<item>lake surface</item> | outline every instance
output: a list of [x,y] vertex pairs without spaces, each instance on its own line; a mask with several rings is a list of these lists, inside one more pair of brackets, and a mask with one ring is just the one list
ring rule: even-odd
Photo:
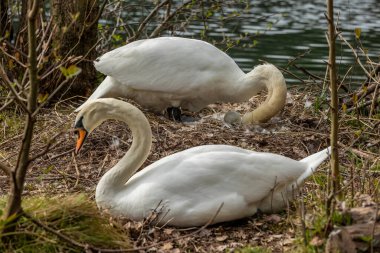
[[[226,38],[235,39],[239,38],[240,34],[246,34],[250,39],[243,39],[240,44],[226,51],[246,73],[262,60],[270,62],[282,68],[287,68],[289,61],[300,55],[306,54],[296,61],[297,66],[303,67],[317,76],[324,77],[326,70],[325,62],[328,58],[328,51],[326,39],[327,23],[324,14],[326,10],[326,1],[288,0],[288,1],[265,0],[261,1],[251,1],[248,9],[238,17],[229,19],[222,23],[217,16],[213,16],[210,20],[205,39],[211,41],[221,41]],[[335,10],[335,20],[339,16],[339,29],[347,40],[355,47],[359,45],[354,32],[355,28],[361,28],[361,34],[360,41],[373,61],[378,61],[380,53],[380,0],[334,0]],[[358,86],[365,78],[354,58],[350,49],[337,39],[337,57],[340,73],[342,77],[349,66],[354,65],[348,80],[353,86]],[[187,27],[185,31],[176,31],[175,36],[201,38],[204,27],[202,21],[192,21]],[[289,67],[290,71],[304,79],[309,78],[293,67]],[[141,17],[138,12],[130,13],[128,19],[138,21]],[[285,75],[289,84],[301,83],[290,75]],[[258,42],[254,47],[242,46],[247,42],[252,44],[253,39]],[[225,8],[226,12],[234,13],[235,9],[231,5],[229,8]],[[144,1],[145,5],[151,1]],[[365,63],[365,57],[361,58]],[[183,1],[174,1],[180,3]]]

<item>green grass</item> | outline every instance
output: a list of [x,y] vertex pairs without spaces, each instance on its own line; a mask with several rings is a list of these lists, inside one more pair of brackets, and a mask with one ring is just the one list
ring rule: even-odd
[[0,113],[0,126],[5,129],[3,135],[6,136],[12,136],[17,134],[20,133],[24,125],[24,117],[23,115],[19,115],[16,113],[8,111],[4,111]]
[[248,246],[240,249],[238,249],[233,252],[238,253],[269,253],[273,252],[269,249],[257,246],[254,247]]
[[[52,198],[44,197],[32,197],[24,198],[23,206],[25,211],[33,217],[51,228],[65,235],[78,242],[101,248],[129,248],[129,241],[127,233],[118,225],[110,222],[109,217],[100,214],[95,204],[89,200],[87,196],[78,194],[65,197],[56,197]],[[9,246],[0,243],[0,252],[31,252],[83,252],[83,249],[66,242],[22,216]],[[0,210],[4,207],[5,199],[0,200]]]

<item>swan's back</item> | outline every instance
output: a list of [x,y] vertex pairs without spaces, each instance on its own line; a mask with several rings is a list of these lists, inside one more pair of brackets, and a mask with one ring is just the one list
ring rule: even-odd
[[[172,224],[178,226],[192,226],[205,224],[221,204],[225,203],[215,222],[219,222],[243,218],[254,214],[265,199],[277,189],[283,190],[305,172],[308,164],[275,154],[254,152],[236,147],[223,145],[207,145],[189,149],[166,157],[147,167],[133,176],[127,183],[124,191],[120,192],[116,198],[120,209],[133,219],[141,219],[162,200],[162,204],[170,210],[167,218],[176,217]],[[272,207],[276,210],[286,204],[286,198],[282,201],[274,203]]]
[[161,91],[166,93],[183,94],[187,95],[192,92],[196,92],[200,88],[213,87],[213,83],[222,86],[234,82],[244,74],[236,64],[229,56],[212,45],[204,41],[174,37],[161,37],[161,38],[141,40],[131,43],[106,53],[95,61],[95,66],[97,70],[107,75],[112,77],[121,83],[133,89],[145,91]]

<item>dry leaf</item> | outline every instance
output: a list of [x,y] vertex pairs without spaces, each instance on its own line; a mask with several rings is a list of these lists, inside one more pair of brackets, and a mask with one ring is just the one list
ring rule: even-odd
[[169,250],[173,248],[173,243],[171,242],[166,242],[168,243],[164,243],[162,247],[160,249],[164,251],[167,250]]
[[323,245],[323,243],[324,241],[318,237],[316,235],[310,242],[309,244],[313,246],[319,246]]
[[174,230],[175,229],[170,228],[166,228],[165,230],[164,228],[164,233],[168,235],[171,235]]
[[354,32],[355,30],[355,35],[356,39],[359,39],[361,34],[361,28],[355,28]]
[[273,215],[270,215],[266,217],[265,218],[266,221],[274,223],[277,223],[281,221],[281,217],[280,216],[276,214],[271,214]]
[[220,236],[216,237],[216,241],[217,241],[221,242],[226,240],[228,237],[227,235],[222,235],[224,236]]

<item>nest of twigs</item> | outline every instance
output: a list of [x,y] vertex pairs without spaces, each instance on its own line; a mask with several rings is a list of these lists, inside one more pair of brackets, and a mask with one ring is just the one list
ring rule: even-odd
[[[148,165],[167,155],[195,146],[209,144],[228,144],[252,150],[281,154],[299,160],[329,145],[329,132],[328,105],[326,101],[315,106],[315,96],[310,92],[290,90],[284,111],[267,123],[253,126],[229,125],[223,121],[224,112],[235,110],[242,114],[255,108],[263,99],[259,97],[252,98],[249,102],[236,104],[214,104],[198,113],[188,114],[197,121],[183,123],[173,122],[166,117],[143,110],[150,123],[153,135],[153,143],[151,152],[143,167]],[[55,104],[52,108],[44,110],[39,117],[34,137],[33,153],[42,152],[51,137],[60,132],[50,152],[35,160],[26,178],[25,196],[40,194],[48,195],[84,192],[93,196],[97,182],[107,169],[113,166],[124,154],[132,143],[130,132],[125,124],[114,121],[105,122],[87,138],[79,156],[74,156],[75,137],[72,128],[75,117],[73,111],[80,103],[68,100]],[[288,215],[265,215],[248,219],[234,223],[213,226],[204,229],[195,235],[177,241],[173,239],[154,247],[155,250],[179,252],[186,249],[201,252],[220,251],[239,248],[245,245],[263,245],[269,247],[276,252],[290,246],[295,236],[295,226],[289,226]],[[363,192],[369,193],[368,187],[375,182],[366,179],[369,175],[378,177],[379,163],[378,153],[380,142],[372,136],[380,136],[379,119],[347,114],[341,114],[339,142],[341,150],[340,156],[345,182],[351,184],[348,193]],[[143,247],[153,243],[184,235],[195,230],[180,230],[168,227],[161,228],[155,227],[153,223],[138,223],[130,221],[123,221],[124,226],[129,229],[132,243],[137,247]],[[20,131],[10,134],[3,130],[3,139],[0,144],[2,152],[2,159],[12,164],[16,161],[22,130],[20,126]],[[320,204],[325,196],[326,186],[322,186],[315,180],[308,180],[304,192],[304,196],[314,195],[313,200],[320,198]],[[0,195],[6,194],[8,187],[5,175],[0,175]],[[319,172],[324,178],[328,173],[327,166],[322,166]],[[362,166],[358,166],[357,161],[361,161]],[[311,208],[316,208],[310,201]],[[290,213],[295,209],[290,207]]]

